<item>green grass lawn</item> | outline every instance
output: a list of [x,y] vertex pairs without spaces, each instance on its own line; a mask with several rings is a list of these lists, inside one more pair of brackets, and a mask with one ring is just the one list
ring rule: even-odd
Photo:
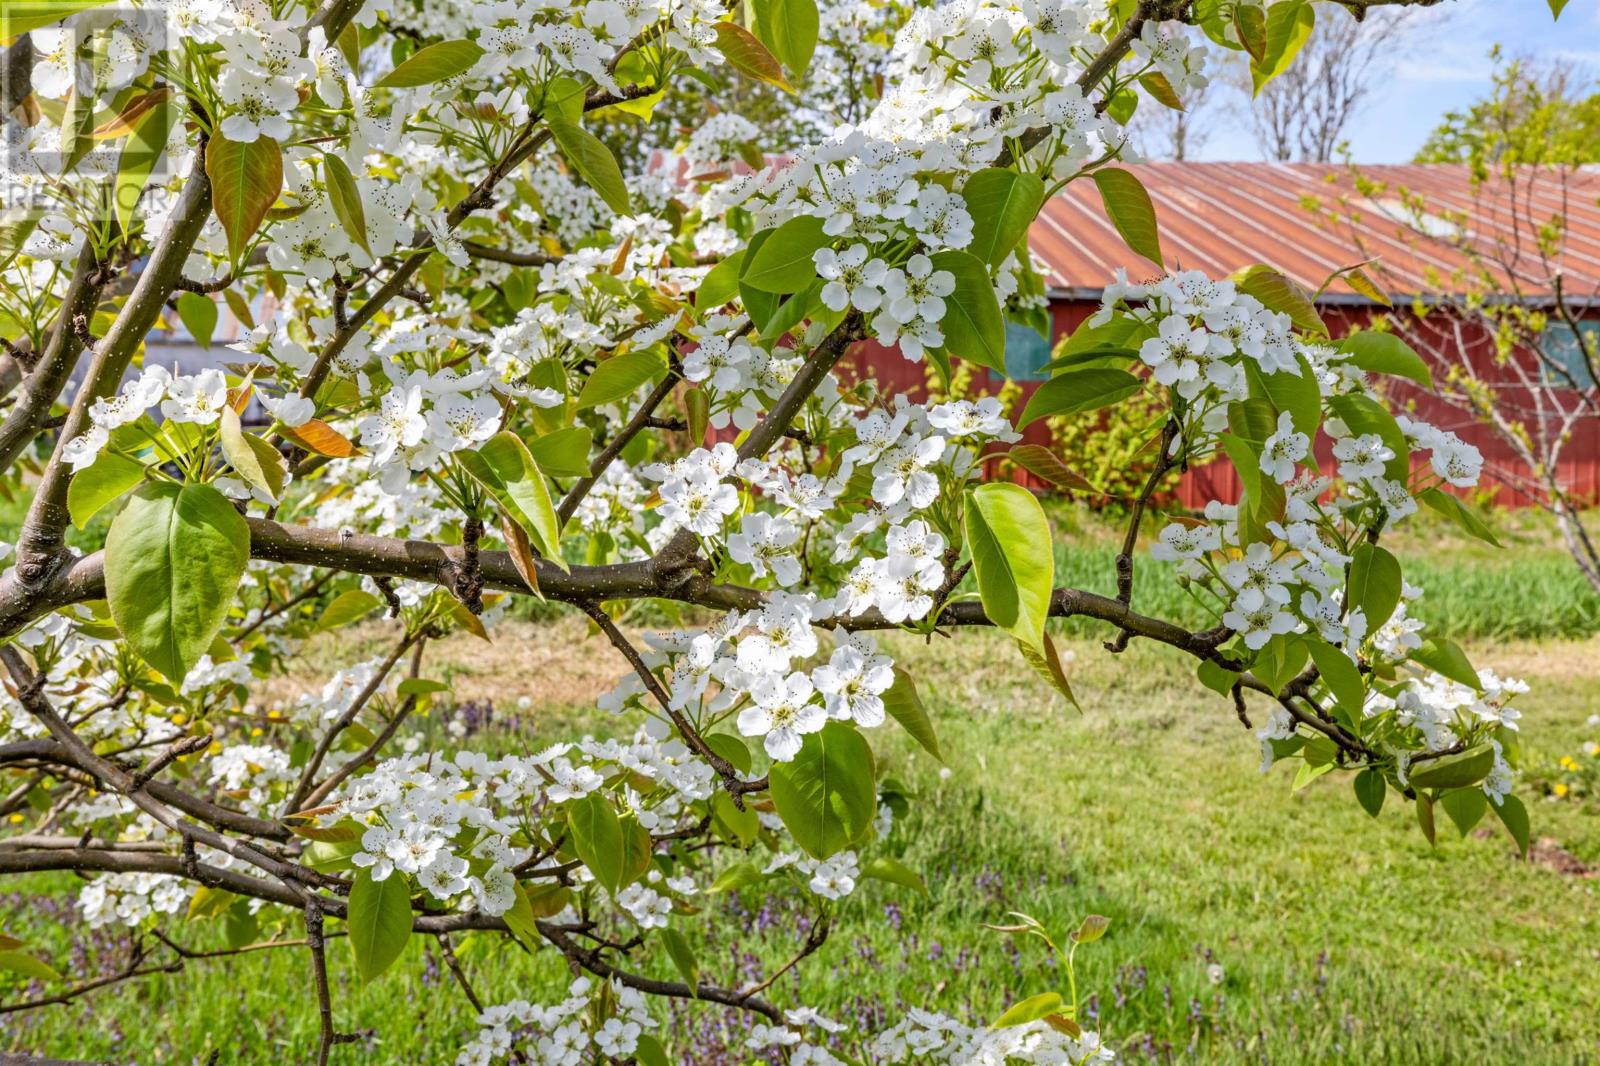
[[[895,651],[920,683],[949,757],[949,775],[890,725],[876,736],[885,769],[916,793],[915,812],[898,825],[885,847],[926,876],[929,896],[870,881],[846,902],[828,945],[772,991],[779,1003],[809,1002],[859,1026],[897,1018],[907,1004],[942,1009],[970,1019],[993,1018],[1013,999],[1065,984],[1063,971],[1039,949],[981,927],[1020,909],[1063,931],[1088,912],[1112,918],[1107,937],[1079,952],[1079,986],[1107,1037],[1132,1061],[1258,1062],[1541,1063],[1600,1061],[1599,881],[1516,860],[1504,836],[1447,837],[1430,850],[1406,807],[1393,804],[1374,822],[1356,806],[1345,775],[1330,775],[1295,795],[1287,772],[1258,774],[1259,751],[1228,705],[1198,686],[1181,657],[1139,642],[1115,659],[1088,641],[1070,641],[1082,716],[1049,694],[993,635],[970,633],[931,645],[897,637]],[[304,953],[277,950],[241,960],[190,963],[185,974],[144,979],[67,1006],[6,1018],[0,1048],[143,1063],[198,1062],[218,1047],[225,1062],[304,1062],[314,1042],[315,1012]],[[523,694],[535,698],[516,743],[537,746],[610,721],[588,709],[588,692],[622,669],[597,639],[582,646],[581,663],[559,670],[557,653],[582,630],[509,628],[494,651],[454,638],[440,649],[434,670],[453,659],[463,695],[492,696],[504,718]],[[441,971],[434,947],[414,939],[410,959],[373,986],[361,989],[342,945],[330,951],[340,1028],[366,1031],[366,1042],[336,1051],[335,1062],[448,1063],[472,1030],[471,1012]],[[1474,659],[1529,679],[1523,722],[1531,762],[1551,759],[1600,734],[1586,719],[1600,712],[1600,641],[1475,644]],[[783,961],[801,940],[802,901],[752,891],[710,902],[708,923],[686,922],[707,976],[736,985]],[[45,902],[40,879],[3,885],[0,927],[49,946],[52,962],[82,977],[114,938],[88,935],[67,908]],[[546,996],[568,978],[551,959],[468,939],[457,947],[485,1000]],[[1600,811],[1533,797],[1534,837],[1551,837],[1580,860],[1600,865]],[[722,1048],[739,1036],[719,1011],[690,1005],[671,1019],[683,1063],[751,1062]],[[326,657],[358,654],[345,633],[310,649],[308,674]],[[666,977],[671,963],[652,957],[643,966]],[[198,946],[216,932],[181,929]]]

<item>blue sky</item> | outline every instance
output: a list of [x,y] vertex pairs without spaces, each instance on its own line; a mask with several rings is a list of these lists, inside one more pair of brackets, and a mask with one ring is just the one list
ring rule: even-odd
[[[1406,57],[1376,87],[1346,133],[1357,162],[1400,162],[1410,158],[1445,112],[1467,106],[1487,91],[1493,66],[1487,54],[1497,42],[1508,54],[1576,61],[1600,77],[1600,0],[1570,0],[1559,21],[1552,21],[1546,0],[1446,0],[1436,7],[1421,11],[1406,43]],[[1245,113],[1221,118],[1197,156],[1217,160],[1245,160],[1261,158]],[[1323,5],[1318,5],[1318,18],[1341,17]]]

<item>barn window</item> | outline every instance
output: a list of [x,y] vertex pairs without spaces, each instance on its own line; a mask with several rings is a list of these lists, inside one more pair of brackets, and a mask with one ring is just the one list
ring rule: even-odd
[[[1564,323],[1552,323],[1545,331],[1542,342],[1543,355],[1550,361],[1541,368],[1546,384],[1569,386],[1575,382],[1579,388],[1593,388],[1596,382],[1585,359],[1583,347],[1572,327]],[[1600,320],[1588,320],[1577,323],[1591,353],[1600,352]],[[1565,369],[1566,373],[1559,372],[1550,363]]]
[[1042,380],[1050,376],[1041,369],[1050,360],[1051,344],[1032,328],[1008,321],[1006,325],[1005,360],[1008,376],[1013,380]]

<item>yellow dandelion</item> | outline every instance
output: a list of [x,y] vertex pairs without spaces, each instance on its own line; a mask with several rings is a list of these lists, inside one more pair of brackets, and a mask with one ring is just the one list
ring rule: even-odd
[[1558,797],[1563,797],[1567,795],[1569,791],[1568,786],[1564,783],[1558,783],[1553,787],[1554,794]]

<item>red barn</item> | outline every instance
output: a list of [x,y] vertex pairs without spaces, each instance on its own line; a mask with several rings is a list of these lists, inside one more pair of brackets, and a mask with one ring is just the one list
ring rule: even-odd
[[[1467,289],[1475,268],[1463,242],[1494,261],[1492,288],[1535,309],[1552,306],[1551,278],[1560,272],[1565,300],[1585,332],[1600,330],[1600,168],[1584,168],[1563,181],[1548,175],[1474,187],[1468,167],[1451,165],[1387,165],[1352,168],[1323,165],[1264,163],[1154,163],[1132,167],[1153,198],[1167,265],[1222,277],[1257,263],[1270,264],[1315,293],[1333,271],[1375,258],[1365,272],[1393,301],[1401,328],[1434,360],[1468,360],[1499,389],[1528,392],[1504,366],[1495,367],[1493,340],[1480,325],[1439,310]],[[1153,267],[1130,251],[1106,218],[1093,182],[1077,180],[1047,205],[1029,235],[1033,251],[1045,264],[1055,338],[1068,334],[1098,307],[1103,285],[1122,267],[1134,278],[1151,275]],[[1498,486],[1497,502],[1513,506],[1532,502],[1518,486],[1528,468],[1492,430],[1420,388],[1399,382],[1392,393],[1420,416],[1476,444],[1485,453],[1485,482]],[[1600,500],[1600,419],[1591,414],[1577,421],[1560,463],[1561,482],[1590,503]],[[1335,338],[1364,327],[1377,315],[1390,311],[1339,278],[1316,298]],[[869,342],[855,354],[889,391],[921,392],[925,367]],[[1228,467],[1191,469],[1178,488],[1179,500],[1189,507],[1238,494],[1237,478]],[[1012,325],[1008,333],[1007,367],[1017,380],[1036,379],[1051,346],[1030,330]],[[1594,389],[1568,325],[1557,323],[1544,333],[1545,352],[1568,364],[1580,383]],[[1535,228],[1564,213],[1567,227],[1557,260],[1548,263],[1538,254]],[[1545,373],[1530,352],[1520,352],[1524,372]],[[1540,418],[1532,397],[1516,402],[1526,418]],[[1049,442],[1041,424],[1028,431],[1029,440]]]

